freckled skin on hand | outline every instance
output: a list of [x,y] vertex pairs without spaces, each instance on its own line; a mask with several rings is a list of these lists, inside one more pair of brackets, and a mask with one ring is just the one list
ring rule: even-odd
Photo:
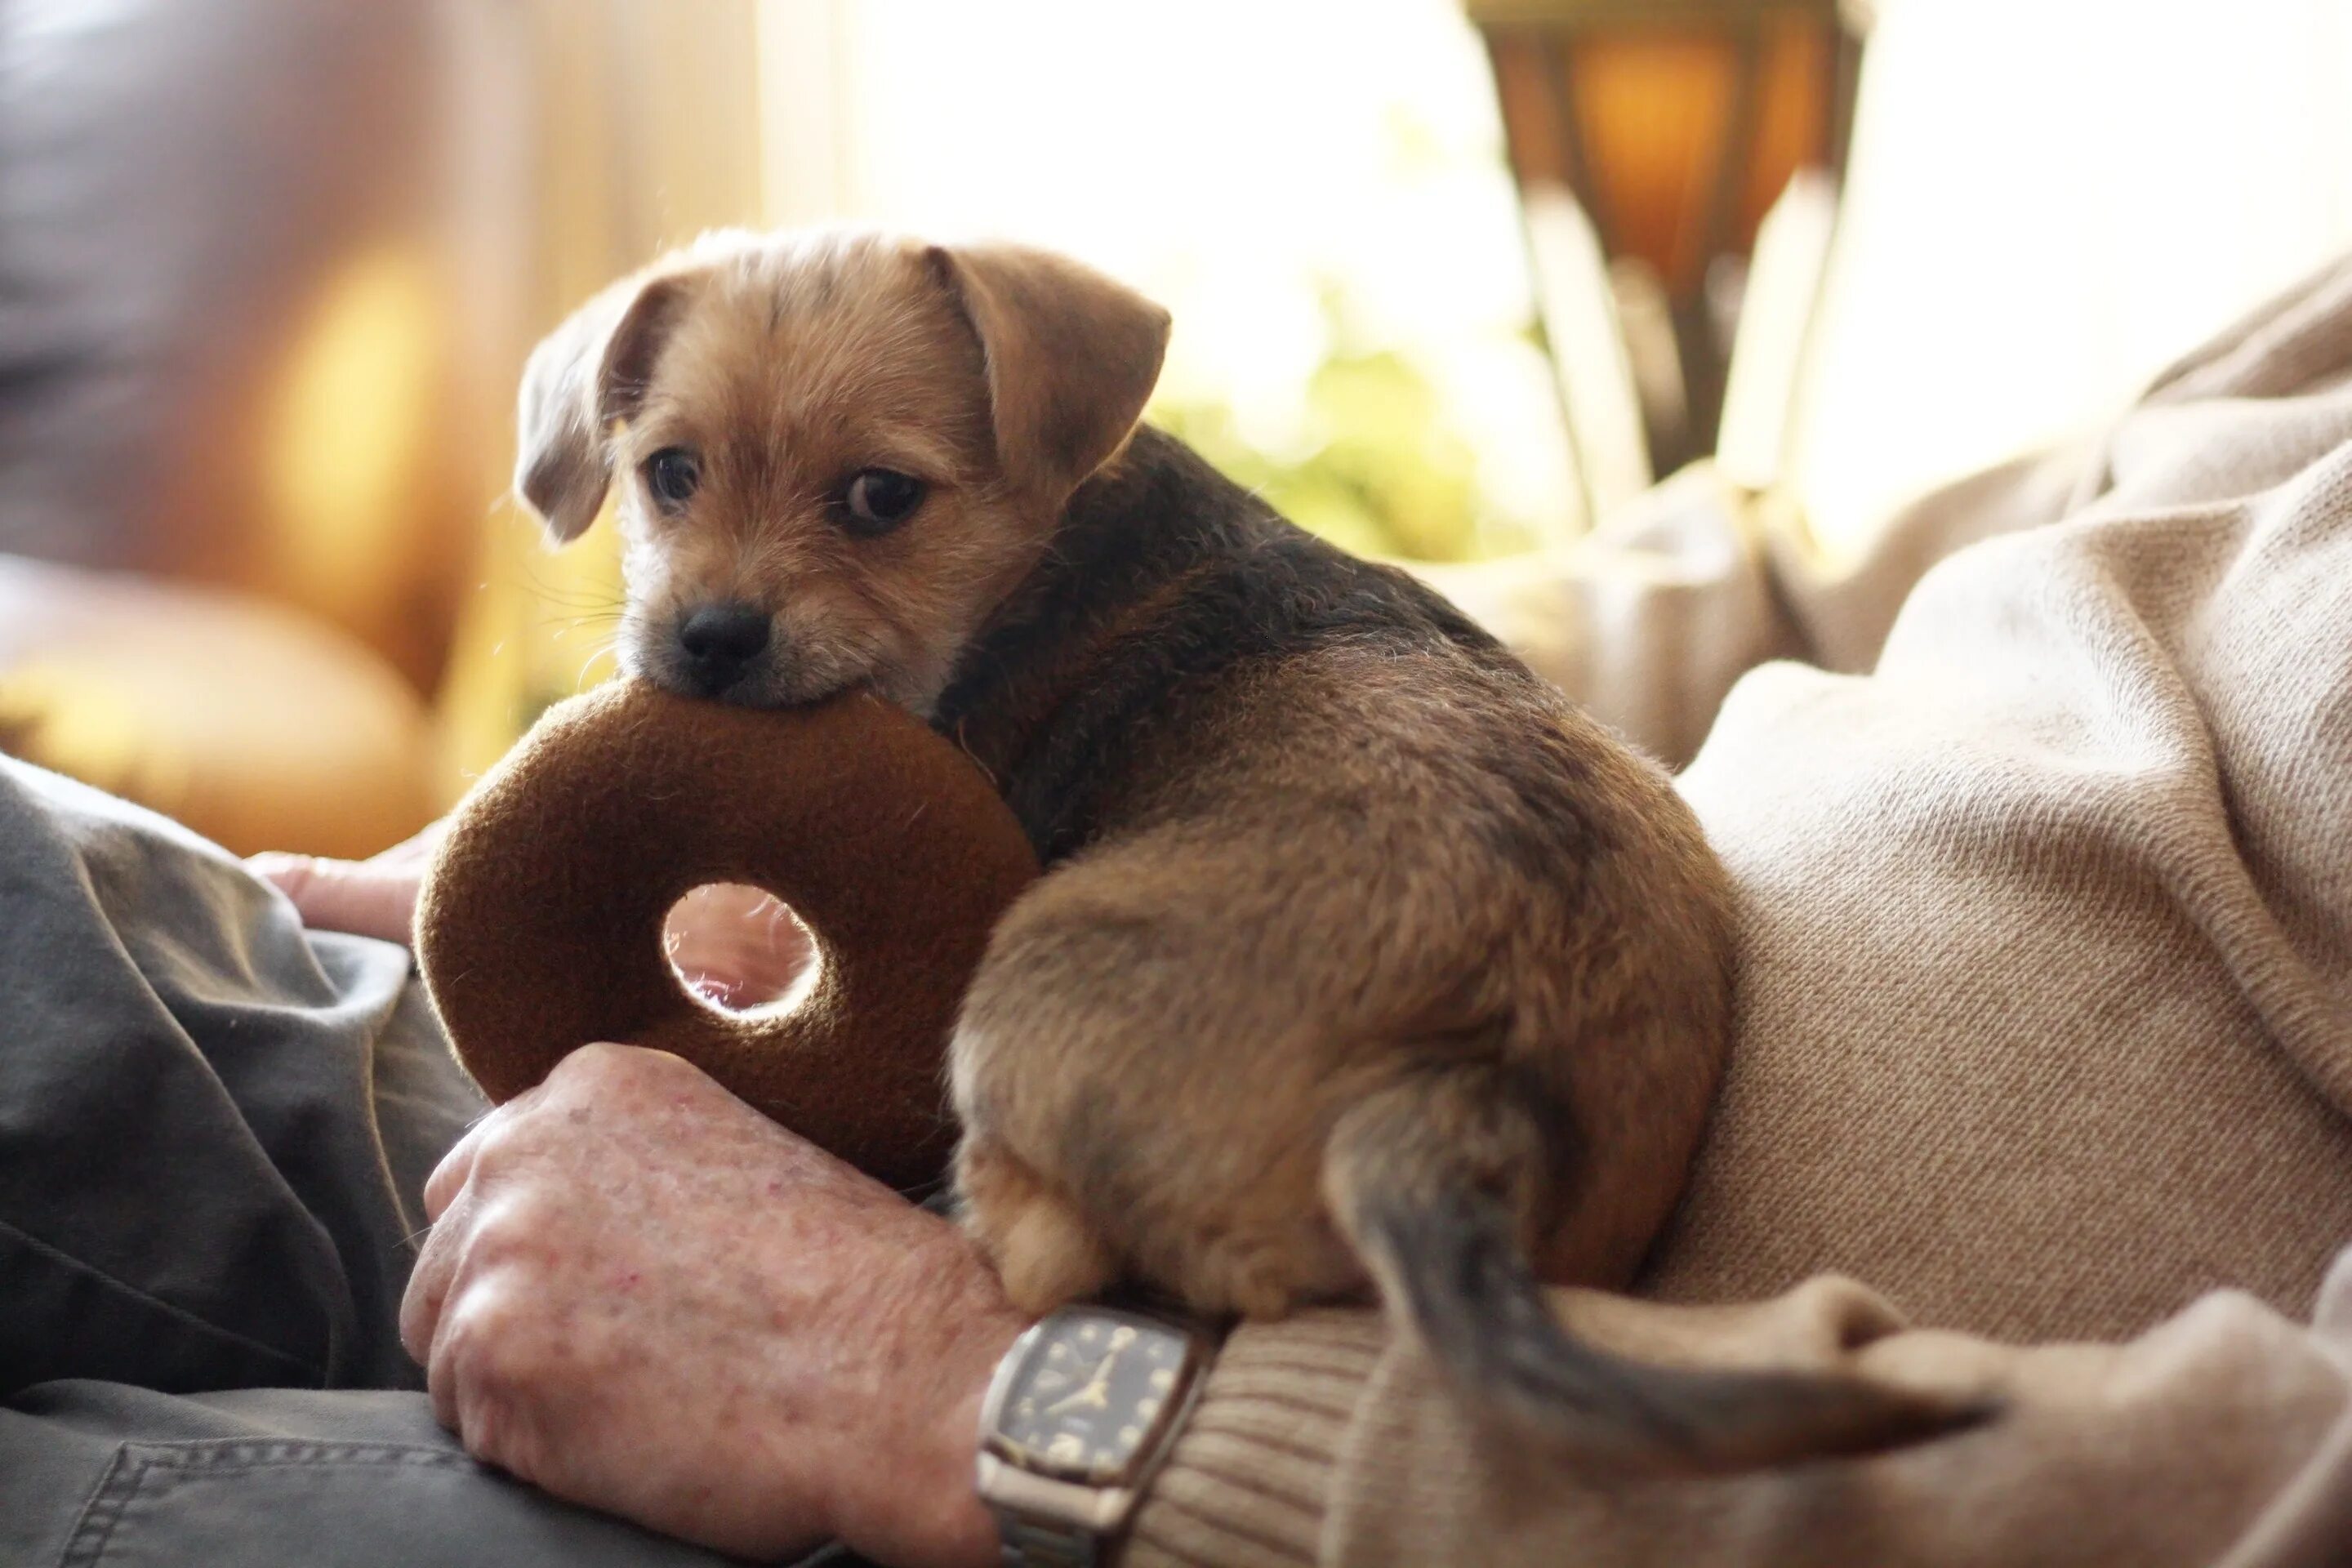
[[871,1557],[915,1565],[993,1563],[994,1528],[971,1491],[971,1443],[982,1390],[995,1362],[1025,1323],[961,1233],[751,1110],[677,1058],[632,1047],[596,1045],[569,1057],[543,1084],[489,1114],[453,1150],[426,1187],[435,1223],[403,1305],[403,1340],[425,1366],[436,1412],[478,1458],[553,1491],[740,1556],[778,1558],[838,1535]]

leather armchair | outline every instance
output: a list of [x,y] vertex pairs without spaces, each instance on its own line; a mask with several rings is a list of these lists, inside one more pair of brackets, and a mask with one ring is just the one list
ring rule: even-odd
[[242,854],[270,847],[362,857],[415,832],[435,807],[425,772],[434,739],[424,704],[386,662],[352,637],[260,597],[0,557],[0,748],[156,808]]
[[444,0],[320,5],[308,0],[6,0],[0,15],[0,746],[161,808],[232,847],[366,854],[411,832],[432,813],[438,763],[430,714],[466,593],[478,574],[486,506],[499,490],[515,355],[511,295],[529,268],[526,212],[483,187],[502,168],[481,112],[524,113],[518,52],[479,48],[480,13]]

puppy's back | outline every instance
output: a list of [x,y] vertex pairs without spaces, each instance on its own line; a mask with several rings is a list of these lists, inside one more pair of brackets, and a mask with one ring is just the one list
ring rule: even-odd
[[1301,535],[1165,438],[1145,435],[1122,469],[1083,492],[1049,569],[1014,603],[942,704],[941,722],[992,769],[1053,870],[1006,918],[968,1001],[955,1063],[975,1217],[1031,1306],[1137,1275],[1211,1310],[1267,1315],[1373,1284],[1476,1404],[1595,1451],[1706,1468],[1900,1442],[1968,1415],[1874,1389],[1808,1379],[1698,1379],[1605,1358],[1566,1337],[1546,1313],[1536,1279],[1622,1285],[1677,1198],[1730,1038],[1729,889],[1695,821],[1664,779],[1421,584]]

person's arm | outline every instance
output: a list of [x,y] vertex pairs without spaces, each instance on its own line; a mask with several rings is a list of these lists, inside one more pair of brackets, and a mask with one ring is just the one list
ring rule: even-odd
[[1596,716],[1675,768],[1696,754],[1725,695],[1747,669],[1770,659],[1793,658],[1849,673],[1870,668],[1910,588],[1934,565],[1968,543],[2055,521],[2097,481],[2098,447],[2085,444],[2005,464],[1937,489],[1895,514],[1861,553],[1840,560],[1812,546],[1784,506],[1736,489],[1705,463],[1685,470],[1633,501],[1591,535],[1561,548],[1469,564],[1420,566],[1416,572]]
[[[1631,1355],[1695,1363],[1817,1367],[2000,1395],[2006,1410],[1984,1429],[1889,1456],[1722,1479],[1611,1478],[1477,1435],[1417,1351],[1367,1310],[1325,1310],[1234,1333],[1118,1559],[1129,1568],[1215,1564],[1387,1565],[1708,1563],[1769,1568],[1842,1561],[1887,1564],[2168,1564],[2295,1563],[2294,1542],[2352,1540],[2352,1261],[2338,1267],[2309,1330],[2239,1294],[2212,1294],[2130,1344],[2021,1347],[1907,1327],[1878,1296],[1830,1277],[1757,1305],[1693,1309],[1567,1290],[1556,1301],[1576,1331]],[[562,1496],[736,1554],[777,1556],[834,1535],[888,1565],[992,1563],[993,1530],[971,1492],[977,1410],[990,1371],[1024,1323],[961,1233],[752,1112],[688,1065],[658,1052],[599,1046],[571,1057],[541,1088],[493,1113],[449,1156],[427,1191],[436,1222],[409,1290],[403,1337],[426,1366],[436,1408],[476,1455]]]
[[1995,1392],[2007,1408],[1984,1429],[1868,1461],[1835,1461],[1736,1478],[1607,1477],[1476,1435],[1414,1347],[1390,1340],[1371,1312],[1326,1312],[1239,1331],[1230,1342],[1185,1436],[1140,1510],[1122,1568],[1195,1568],[1208,1563],[1375,1568],[1461,1564],[1627,1568],[1665,1563],[1792,1568],[1833,1562],[1940,1568],[2032,1563],[2054,1568],[2166,1568],[2169,1564],[2268,1568],[2343,1562],[2352,1534],[2352,1252],[2334,1270],[2311,1328],[2291,1323],[2244,1294],[2214,1292],[2128,1344],[2015,1347],[1950,1332],[1907,1330],[1883,1300],[1848,1280],[1823,1276],[1765,1303],[1721,1308],[1671,1307],[1583,1292],[1559,1292],[1561,1313],[1580,1333],[1633,1354],[1693,1363],[1829,1367],[1922,1385]]

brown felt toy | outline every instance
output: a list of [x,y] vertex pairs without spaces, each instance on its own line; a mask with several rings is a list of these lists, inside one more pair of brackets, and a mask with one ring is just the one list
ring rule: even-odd
[[[625,1041],[675,1051],[766,1114],[883,1180],[904,1186],[936,1177],[954,1140],[943,1081],[944,1052],[962,995],[998,917],[1038,873],[1030,844],[972,762],[902,710],[863,693],[790,710],[759,710],[683,698],[625,680],[556,707],[459,806],[423,888],[415,938],[423,975],[462,1063],[493,1100],[505,1100],[538,1082],[567,1052],[593,1040]],[[716,882],[750,883],[781,898],[814,935],[820,972],[791,1010],[730,1014],[688,994],[661,944],[667,911],[691,889]]]

